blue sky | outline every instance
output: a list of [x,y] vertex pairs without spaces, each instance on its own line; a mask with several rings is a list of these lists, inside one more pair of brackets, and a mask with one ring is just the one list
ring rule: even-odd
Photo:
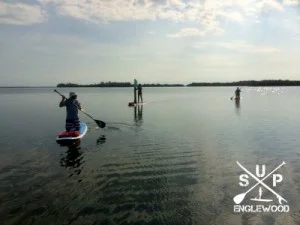
[[142,83],[156,82],[179,83],[226,81],[272,79],[288,79],[299,80],[300,26],[300,5],[298,0],[200,0],[53,0],[1,0],[0,5],[0,86],[37,85],[55,85],[61,82],[71,82],[85,84],[107,81],[131,81],[135,78]]

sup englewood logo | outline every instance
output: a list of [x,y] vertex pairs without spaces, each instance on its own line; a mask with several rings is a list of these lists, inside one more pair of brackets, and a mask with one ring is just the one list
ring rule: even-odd
[[[279,168],[286,164],[283,162],[277,167],[268,174],[266,175],[266,165],[259,166],[261,165],[256,165],[256,176],[248,170],[237,161],[238,166],[246,173],[239,176],[239,185],[242,187],[249,187],[249,178],[252,177],[257,183],[249,188],[244,192],[237,195],[233,198],[234,204],[235,202],[234,208],[234,212],[250,213],[265,212],[289,212],[289,205],[286,204],[288,201],[272,189],[277,188],[277,185],[283,181],[283,177],[281,174],[275,173]],[[247,197],[248,193],[254,190],[258,191],[258,195],[254,198],[250,198],[250,201],[253,201],[253,204],[247,205],[243,205],[242,203]],[[262,198],[263,192],[268,191],[273,194],[274,198],[267,198],[269,199]],[[268,177],[272,177],[272,187],[268,186],[264,182]]]

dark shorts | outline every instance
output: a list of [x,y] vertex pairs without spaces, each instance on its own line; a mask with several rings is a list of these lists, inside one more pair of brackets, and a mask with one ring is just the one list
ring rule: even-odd
[[66,121],[66,125],[65,127],[66,131],[73,131],[77,130],[77,132],[80,128],[80,121],[78,117],[77,119],[67,120]]

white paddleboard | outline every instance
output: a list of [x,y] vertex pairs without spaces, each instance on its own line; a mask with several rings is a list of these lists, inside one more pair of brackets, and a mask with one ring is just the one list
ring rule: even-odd
[[133,104],[136,106],[141,105],[146,105],[148,103],[146,102],[142,103],[137,103]]
[[56,141],[73,141],[73,140],[75,141],[80,139],[83,138],[86,133],[88,129],[86,124],[84,123],[80,123],[79,136],[73,137],[70,136],[66,137],[59,137],[59,135],[56,137]]
[[151,102],[136,103],[130,102],[128,106],[134,107],[138,106],[142,106],[147,104]]

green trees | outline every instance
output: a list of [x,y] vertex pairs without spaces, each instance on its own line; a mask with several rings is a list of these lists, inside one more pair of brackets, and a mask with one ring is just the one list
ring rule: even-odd
[[[100,82],[102,83],[95,84],[91,84],[83,85],[71,83],[60,83],[56,86],[59,87],[134,87],[132,86],[134,85],[129,82]],[[185,85],[179,84],[142,84],[143,87],[178,87],[183,86]]]
[[186,85],[189,86],[300,86],[300,81],[281,80],[263,80],[259,81],[250,80],[246,81],[230,82],[224,82],[204,83],[206,82],[200,83],[193,83]]

